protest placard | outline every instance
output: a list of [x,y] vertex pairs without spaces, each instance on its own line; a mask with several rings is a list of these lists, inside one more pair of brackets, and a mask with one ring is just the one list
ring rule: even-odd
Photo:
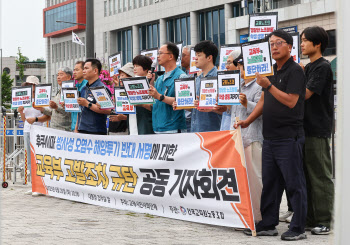
[[18,107],[23,106],[24,108],[28,107],[32,107],[32,86],[23,86],[21,87],[12,87],[12,98],[11,109],[17,109]]
[[51,99],[52,84],[40,84],[35,86],[34,103],[36,107],[45,107],[49,106],[49,102]]
[[127,94],[124,87],[115,87],[115,94],[114,92],[115,98],[115,112],[118,114],[136,114],[136,110],[135,106],[130,104],[129,101]]
[[220,57],[219,66],[219,70],[224,71],[222,70],[226,70],[226,65],[227,59],[229,55],[232,51],[239,50],[237,51],[241,52],[241,46],[239,45],[233,44],[229,44],[227,45],[222,45],[220,48]]
[[99,103],[101,107],[100,108],[101,110],[106,109],[114,109],[114,105],[112,100],[110,96],[107,91],[107,88],[103,86],[98,86],[100,87],[91,87],[89,88],[91,91],[97,103]]
[[194,48],[191,48],[190,55],[190,67],[189,74],[193,74],[198,72],[202,70],[198,68],[196,66],[195,58],[196,54],[195,53]]
[[195,108],[194,103],[196,99],[195,94],[195,78],[183,78],[181,79],[177,79],[174,81],[175,85],[175,99],[177,103],[177,105],[176,109],[188,109]]
[[155,66],[156,67],[155,70],[156,71],[158,70],[157,61],[158,63],[157,59],[158,53],[158,47],[149,49],[143,50],[141,50],[140,54],[150,58]]
[[179,55],[177,60],[176,65],[181,67],[181,63],[182,55],[183,42],[177,42],[179,43],[175,43],[179,50]]
[[291,33],[291,34],[293,38],[293,46],[291,51],[291,55],[293,58],[295,62],[300,63],[300,39],[299,32],[294,32],[296,33]]
[[110,76],[112,77],[119,74],[119,69],[122,67],[121,54],[120,52],[113,54],[108,57],[109,63]]
[[[80,134],[33,125],[30,132],[31,156],[32,191],[37,192],[53,197],[111,208],[143,213],[181,220],[222,226],[248,228],[255,231],[252,209],[242,137],[239,130],[178,134],[136,135],[114,136]],[[42,197],[42,202],[49,197]]]
[[78,95],[78,89],[74,87],[75,88],[70,88],[62,88],[63,96],[64,100],[65,110],[67,112],[81,112],[80,107],[77,101]]
[[249,18],[249,41],[260,40],[258,39],[263,39],[269,34],[275,30],[277,29],[278,21],[278,12],[269,12],[267,13],[255,13],[250,15]]
[[260,40],[249,42],[242,44],[242,50],[245,74],[244,75],[245,79],[248,78],[255,78],[255,73],[259,71],[260,75],[267,76],[273,75],[272,61],[269,41]]
[[199,102],[198,109],[213,109],[216,103],[217,97],[217,77],[202,77],[200,83],[201,88],[200,86]]
[[[61,89],[62,87],[62,89],[65,88],[73,88],[75,83],[75,81],[73,80],[70,80],[66,81],[62,81]],[[61,95],[60,102],[64,102],[64,97],[62,92]]]
[[153,97],[148,94],[149,86],[146,77],[135,77],[133,78],[124,78],[123,81],[125,89],[127,93],[128,98],[131,105],[142,104],[151,104],[155,103]]
[[235,70],[231,71],[218,71],[217,75],[218,77],[218,105],[236,105],[240,104],[239,100],[240,84],[241,77],[240,76],[240,70]]

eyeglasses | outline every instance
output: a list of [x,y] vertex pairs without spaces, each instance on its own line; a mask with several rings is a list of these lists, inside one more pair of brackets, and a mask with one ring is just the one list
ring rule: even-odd
[[226,66],[228,66],[235,63],[231,62],[226,62]]
[[274,43],[270,43],[270,47],[273,48],[275,45],[277,48],[282,46],[283,43],[288,43],[284,41],[278,41]]
[[168,53],[158,52],[158,55],[156,56],[159,56],[163,54],[170,54],[172,53]]

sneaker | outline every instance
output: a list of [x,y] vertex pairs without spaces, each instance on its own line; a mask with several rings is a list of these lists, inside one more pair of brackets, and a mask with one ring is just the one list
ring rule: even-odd
[[37,192],[33,192],[32,195],[33,196],[37,197],[38,196],[44,196],[44,194]]
[[[262,230],[258,231],[257,229],[256,234],[258,236],[277,236],[278,234],[278,232],[276,228],[275,229],[269,230]],[[243,233],[250,236],[252,235],[252,231],[248,228],[247,228],[243,230]]]
[[294,215],[293,211],[292,214],[284,220],[286,221],[284,222],[291,223],[291,221],[293,217],[293,213]]
[[281,239],[284,240],[289,241],[293,241],[300,240],[308,238],[307,237],[305,233],[301,233],[295,232],[289,230],[285,232],[281,235]]
[[24,193],[26,195],[32,195],[32,191],[30,190]]
[[331,231],[329,230],[331,229],[323,225],[320,225],[316,227],[312,229],[311,228],[311,233],[315,235],[326,235],[330,234]]
[[292,211],[288,211],[279,216],[279,221],[284,222],[286,222],[286,219],[294,214],[293,213]]

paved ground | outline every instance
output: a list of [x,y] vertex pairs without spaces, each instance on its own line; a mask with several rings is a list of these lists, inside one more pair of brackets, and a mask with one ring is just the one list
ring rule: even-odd
[[[119,244],[124,245],[135,244],[242,244],[267,245],[289,243],[280,240],[280,236],[274,237],[248,237],[241,232],[235,231],[231,228],[221,227],[176,220],[143,214],[134,213],[86,204],[45,196],[33,197],[24,193],[32,188],[21,184],[10,184],[7,189],[1,189],[1,237],[3,245],[42,244],[63,244],[67,245],[74,244]],[[332,244],[334,235],[326,236],[315,236],[307,232],[308,239],[293,244]],[[287,223],[281,223],[278,227],[279,235],[287,230]],[[282,203],[282,212],[286,211],[286,202]]]

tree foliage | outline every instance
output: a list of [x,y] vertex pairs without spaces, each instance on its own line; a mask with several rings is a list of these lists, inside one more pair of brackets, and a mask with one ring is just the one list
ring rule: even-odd
[[19,78],[22,82],[23,81],[24,75],[24,62],[25,62],[29,61],[28,57],[22,55],[24,54],[21,53],[21,49],[22,48],[18,47],[18,57],[16,57],[16,64],[19,70]]
[[11,104],[12,88],[12,86],[14,81],[15,80],[10,78],[10,75],[7,74],[7,72],[3,72],[1,79],[1,93],[2,105],[5,105],[5,106],[6,108],[10,108],[9,104]]

